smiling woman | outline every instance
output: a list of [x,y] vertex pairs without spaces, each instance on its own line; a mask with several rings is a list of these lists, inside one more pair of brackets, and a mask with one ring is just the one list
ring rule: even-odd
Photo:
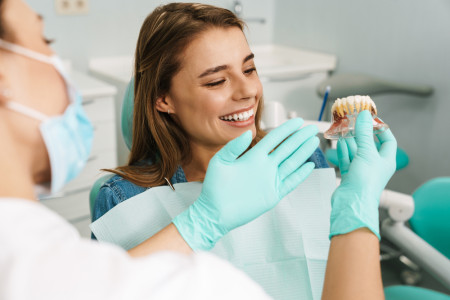
[[[266,135],[259,127],[263,105],[263,89],[257,73],[253,54],[243,33],[244,23],[229,10],[204,4],[184,3],[172,3],[157,8],[149,15],[142,25],[135,54],[135,70],[133,134],[131,152],[128,164],[111,171],[117,175],[104,184],[99,193],[94,207],[93,222],[117,204],[138,194],[150,187],[165,185],[169,179],[172,184],[190,181],[203,181],[209,163],[214,154],[230,141],[248,130],[252,131],[252,148]],[[318,148],[310,160],[318,167],[328,167],[321,151]]]
[[[260,110],[258,106],[261,102],[262,86],[257,75],[251,52],[240,28],[211,28],[196,38],[184,51],[182,67],[172,79],[172,86],[166,94],[159,97],[156,102],[156,108],[161,112],[171,111],[170,118],[184,130],[189,141],[193,161],[182,163],[183,168],[189,181],[202,180],[202,176],[192,176],[196,169],[205,172],[210,158],[206,153],[215,153],[229,141],[239,136],[247,130],[252,130],[254,137],[258,134],[263,135],[254,119],[255,112],[259,122]],[[244,121],[243,113],[248,114]],[[247,116],[251,113],[251,117]]]
[[[262,88],[256,73],[252,55],[242,31],[244,23],[228,10],[207,5],[174,3],[156,9],[143,23],[136,49],[135,70],[135,89],[133,142],[128,165],[113,171],[128,180],[140,186],[149,187],[165,184],[165,178],[172,178],[181,165],[188,180],[192,181],[203,179],[209,160],[224,144],[251,128],[254,138],[253,145],[265,135],[259,127]],[[235,122],[234,126],[228,126],[220,117],[231,115],[245,111],[249,112],[253,109],[251,120]],[[253,89],[252,95],[238,95],[237,84]],[[142,164],[144,160],[152,163]]]

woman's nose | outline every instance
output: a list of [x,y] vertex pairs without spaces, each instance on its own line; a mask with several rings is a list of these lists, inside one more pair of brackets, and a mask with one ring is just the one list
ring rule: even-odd
[[259,87],[261,84],[258,79],[252,78],[248,78],[244,73],[242,76],[238,76],[234,81],[233,100],[238,101],[251,99],[256,97],[259,89]]

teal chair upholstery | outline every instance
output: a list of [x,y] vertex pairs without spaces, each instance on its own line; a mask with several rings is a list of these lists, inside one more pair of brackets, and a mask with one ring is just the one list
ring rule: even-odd
[[384,289],[385,295],[385,300],[450,300],[450,296],[442,293],[427,289],[418,287],[410,286],[405,286],[400,285],[396,286],[389,286]]
[[[121,125],[122,133],[123,137],[128,149],[131,149],[132,141],[132,126],[133,118],[134,96],[134,77],[128,85],[126,89],[122,106],[121,119]],[[102,185],[115,175],[113,174],[107,174],[96,180],[91,189],[89,197],[89,203],[91,216],[91,220],[92,220],[95,203],[97,196]]]
[[132,78],[126,89],[122,105],[121,120],[121,125],[122,133],[123,137],[128,149],[131,149],[132,141],[132,132],[133,120],[134,98],[134,78]]
[[[406,152],[402,149],[401,148],[397,148],[396,159],[396,170],[399,170],[405,168],[409,163],[409,157]],[[325,156],[329,163],[334,164],[332,165],[338,166],[338,162],[337,151],[336,149],[330,148],[325,151]]]
[[430,180],[421,185],[412,195],[415,203],[415,210],[413,215],[409,221],[411,227],[413,231],[440,252],[450,259],[450,177],[439,177]]

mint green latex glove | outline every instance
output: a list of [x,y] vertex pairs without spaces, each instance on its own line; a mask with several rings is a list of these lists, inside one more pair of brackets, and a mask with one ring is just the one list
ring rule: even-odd
[[176,217],[173,222],[184,239],[193,250],[210,250],[219,239],[230,231],[253,220],[271,209],[285,196],[307,178],[314,168],[314,164],[310,162],[304,163],[313,153],[318,146],[319,140],[316,136],[318,130],[316,126],[309,126],[299,129],[303,122],[299,117],[286,122],[266,135],[257,145],[239,157],[249,146],[252,140],[251,130],[246,132],[223,147],[210,161],[199,198],[185,211]]
[[367,111],[362,111],[357,117],[354,138],[343,138],[339,140],[337,145],[339,165],[342,180],[340,185],[332,195],[332,208],[330,224],[330,239],[335,235],[348,233],[359,228],[368,227],[380,240],[378,208],[381,194],[396,168],[396,158],[397,142],[389,129],[375,134],[381,143],[378,151],[373,136],[372,115]]

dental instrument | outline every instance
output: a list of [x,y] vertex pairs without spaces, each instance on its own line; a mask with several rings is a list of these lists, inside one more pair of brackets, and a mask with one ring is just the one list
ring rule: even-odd
[[325,109],[326,105],[330,90],[331,90],[331,86],[327,85],[325,91],[323,101],[319,116],[318,121],[321,121],[322,119],[323,113]]

